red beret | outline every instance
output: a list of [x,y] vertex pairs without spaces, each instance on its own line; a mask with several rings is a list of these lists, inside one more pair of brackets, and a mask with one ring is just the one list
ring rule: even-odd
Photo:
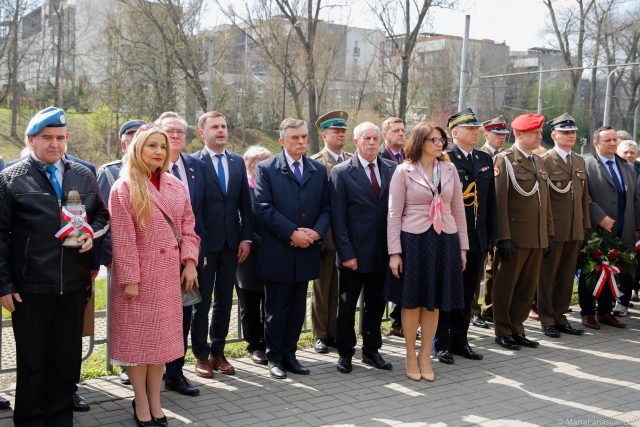
[[521,131],[528,131],[536,129],[542,127],[545,119],[543,115],[537,114],[527,114],[525,115],[521,115],[517,117],[512,121],[511,126],[513,129]]

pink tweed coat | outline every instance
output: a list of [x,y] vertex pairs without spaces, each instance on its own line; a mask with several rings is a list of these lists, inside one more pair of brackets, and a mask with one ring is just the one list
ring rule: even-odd
[[[148,187],[154,202],[153,218],[143,227],[139,226],[134,218],[130,201],[129,183],[119,178],[114,184],[110,194],[109,203],[113,258],[109,305],[110,313],[109,326],[110,358],[117,361],[142,364],[163,364],[183,356],[182,309],[180,286],[180,264],[188,259],[198,260],[200,238],[194,233],[195,219],[185,187],[177,178],[165,173],[160,178],[159,192],[150,181]],[[124,297],[124,286],[130,283],[139,283],[138,297],[132,302]],[[170,217],[182,239],[181,257],[175,237],[160,209]]]

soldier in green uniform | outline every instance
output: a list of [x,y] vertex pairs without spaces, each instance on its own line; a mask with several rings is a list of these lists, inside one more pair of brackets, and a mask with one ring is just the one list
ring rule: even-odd
[[[326,237],[321,259],[321,267],[319,279],[314,280],[311,306],[312,314],[312,326],[315,339],[314,349],[319,353],[327,353],[329,346],[335,347],[336,326],[338,307],[338,275],[336,263],[336,249],[331,234],[330,229]],[[333,167],[352,157],[352,155],[343,151],[346,136],[348,113],[344,111],[331,111],[318,118],[315,124],[317,129],[321,132],[321,137],[324,143],[324,148],[309,158],[321,162],[326,168],[329,179]]]
[[519,115],[511,124],[516,140],[512,147],[494,157],[494,169],[498,217],[497,221],[496,270],[492,293],[496,343],[505,349],[518,350],[522,346],[537,347],[539,343],[528,339],[525,335],[523,323],[528,315],[540,277],[543,254],[548,251],[551,238],[554,234],[549,195],[547,184],[548,177],[542,158],[532,153],[541,144],[544,116],[537,114]]
[[581,242],[585,239],[585,231],[590,228],[589,199],[585,162],[581,156],[571,151],[576,141],[577,126],[573,117],[566,113],[548,122],[553,129],[551,136],[556,146],[541,156],[548,174],[551,206],[555,231],[554,242],[549,251],[548,256],[543,259],[542,279],[539,283],[537,294],[537,305],[541,323],[544,334],[552,338],[559,337],[561,332],[573,335],[581,335],[583,330],[572,328],[564,314],[570,305],[574,279]]
[[[471,322],[475,327],[488,328],[489,326],[485,320],[493,320],[493,312],[491,300],[491,293],[493,285],[493,278],[495,269],[494,262],[494,252],[493,248],[489,248],[485,265],[484,278],[484,288],[482,306],[478,303],[480,292],[480,284],[477,286],[471,306]],[[501,151],[507,136],[509,132],[506,121],[502,115],[483,122],[482,126],[486,142],[482,147],[481,150],[493,157]]]

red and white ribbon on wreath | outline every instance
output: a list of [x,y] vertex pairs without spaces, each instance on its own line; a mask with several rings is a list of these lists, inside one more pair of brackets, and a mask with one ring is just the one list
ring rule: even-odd
[[85,210],[80,214],[73,214],[66,209],[67,208],[62,208],[61,217],[65,219],[68,223],[55,234],[55,237],[59,239],[63,239],[75,230],[82,230],[93,238],[94,236],[93,230],[87,222],[87,216]]
[[640,250],[640,240],[636,242],[635,245],[635,250],[638,251]]
[[608,261],[602,261],[602,263],[598,266],[597,271],[601,273],[599,278],[594,289],[593,294],[596,297],[598,297],[602,291],[604,287],[607,281],[615,298],[619,298],[622,294],[618,287],[615,277],[616,274],[620,273],[620,268],[614,265],[610,265]]

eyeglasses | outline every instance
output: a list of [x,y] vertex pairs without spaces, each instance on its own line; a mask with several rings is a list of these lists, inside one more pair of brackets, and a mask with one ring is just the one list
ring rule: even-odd
[[434,144],[446,145],[447,143],[452,141],[452,139],[450,138],[442,138],[432,137],[430,138],[426,138],[426,140],[431,142]]
[[181,136],[185,135],[185,132],[183,130],[179,129],[164,129],[165,132],[169,135],[174,135]]

